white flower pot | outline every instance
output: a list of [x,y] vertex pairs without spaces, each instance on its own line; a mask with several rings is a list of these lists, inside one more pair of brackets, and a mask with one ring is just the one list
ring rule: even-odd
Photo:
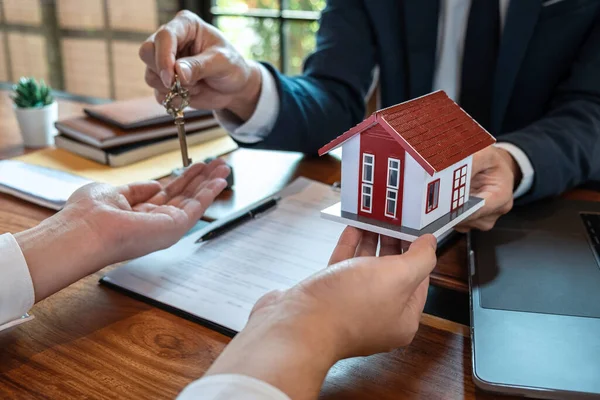
[[38,108],[21,108],[14,106],[15,113],[19,124],[25,147],[45,147],[53,145],[56,132],[54,125],[58,117],[58,106],[56,100],[52,104]]

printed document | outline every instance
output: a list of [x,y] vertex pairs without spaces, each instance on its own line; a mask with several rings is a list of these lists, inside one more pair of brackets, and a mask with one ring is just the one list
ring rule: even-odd
[[344,226],[321,218],[319,211],[339,201],[339,193],[329,186],[300,177],[281,193],[282,199],[276,207],[255,219],[251,220],[216,238],[199,244],[194,242],[203,234],[202,230],[183,239],[176,245],[133,261],[111,272],[104,278],[107,282],[232,330],[239,331],[243,328],[256,301],[264,294],[275,289],[287,289],[325,267]]

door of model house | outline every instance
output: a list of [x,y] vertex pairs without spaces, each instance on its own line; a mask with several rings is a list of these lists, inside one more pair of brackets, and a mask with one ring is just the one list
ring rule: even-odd
[[452,194],[451,201],[452,201],[451,212],[459,208],[464,205],[466,196],[466,187],[467,165],[458,168],[454,171],[453,178]]

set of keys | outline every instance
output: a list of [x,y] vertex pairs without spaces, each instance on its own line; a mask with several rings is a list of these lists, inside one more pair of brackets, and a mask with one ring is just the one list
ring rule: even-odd
[[185,168],[189,166],[192,162],[191,158],[189,158],[186,137],[184,114],[184,110],[189,104],[189,91],[182,87],[177,74],[175,74],[174,82],[170,90],[162,104],[166,109],[167,113],[171,115],[177,128],[177,133],[181,151],[183,166]]
[[[186,136],[184,116],[184,109],[188,107],[190,94],[186,88],[182,87],[177,75],[175,73],[174,82],[170,90],[162,104],[166,109],[167,113],[171,115],[177,128],[177,131],[180,147],[182,157],[183,169],[176,169],[173,173],[177,176],[181,174],[192,162],[192,159],[189,157]],[[230,173],[226,179],[227,181],[227,188],[231,188],[234,182],[233,173]],[[209,158],[203,161],[208,164],[213,158]]]

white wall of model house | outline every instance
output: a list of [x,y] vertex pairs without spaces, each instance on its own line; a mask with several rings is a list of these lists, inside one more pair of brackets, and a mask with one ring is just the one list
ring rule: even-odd
[[[419,230],[446,214],[450,212],[454,170],[467,164],[467,171],[465,193],[465,202],[467,202],[470,188],[470,180],[472,165],[472,155],[440,172],[430,176],[416,160],[406,152],[403,162],[404,176],[402,207],[402,225],[411,228]],[[360,141],[361,135],[357,134],[342,145],[341,194],[341,210],[355,214],[358,214],[358,194],[360,178]],[[427,192],[429,183],[440,179],[438,207],[430,213],[426,213]]]
[[420,206],[424,203],[425,192],[421,189],[429,176],[425,170],[418,164],[416,160],[407,153],[405,153],[404,166],[404,179],[403,188],[402,211],[402,225],[414,229],[420,229],[424,207]]
[[341,189],[341,210],[355,214],[358,214],[358,199],[359,175],[360,167],[359,163],[360,155],[360,141],[361,135],[357,134],[343,144],[342,149]]
[[[431,176],[408,154],[405,156],[404,187],[402,225],[414,229],[421,229],[450,212],[454,171],[462,166],[467,165],[467,170],[465,192],[465,203],[469,200],[470,180],[472,165],[472,155]],[[438,178],[440,181],[438,204],[437,208],[426,214],[427,192],[429,184],[437,180]]]

